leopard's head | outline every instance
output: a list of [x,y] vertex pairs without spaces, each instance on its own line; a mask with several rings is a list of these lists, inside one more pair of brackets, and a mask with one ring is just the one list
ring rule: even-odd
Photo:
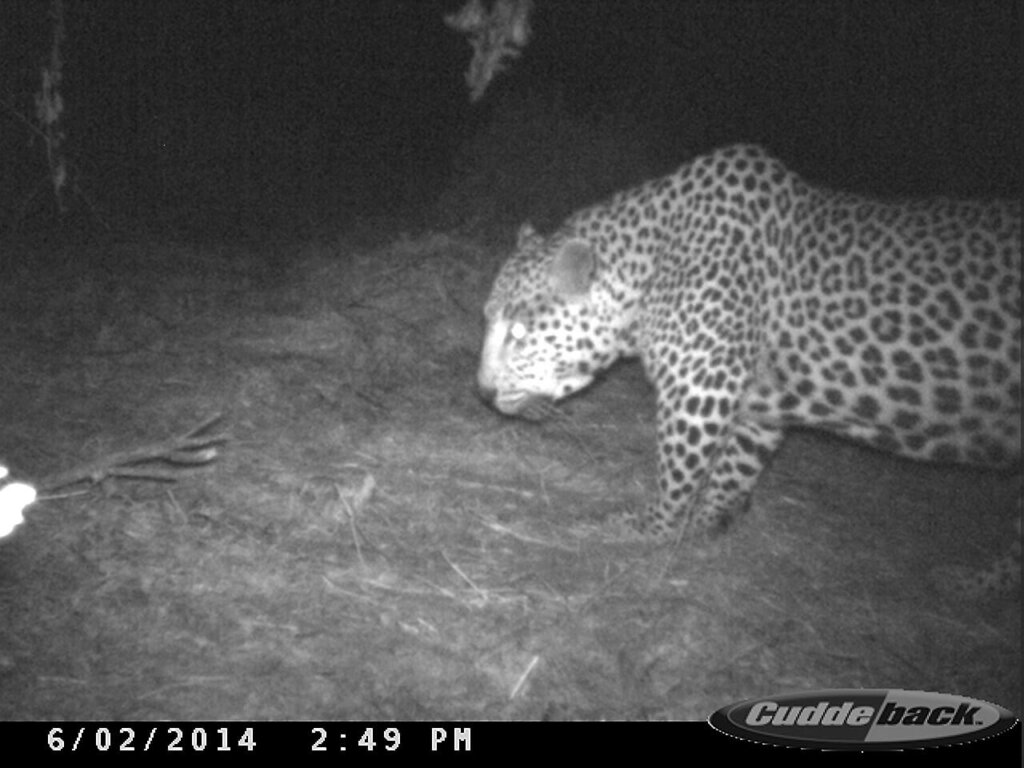
[[501,269],[485,307],[487,327],[478,376],[478,387],[483,398],[504,414],[539,420],[552,410],[549,405],[589,385],[597,372],[615,358],[613,333],[607,322],[607,311],[598,275],[600,266],[592,244],[581,238],[559,234],[543,239],[527,224],[520,229],[516,251]]

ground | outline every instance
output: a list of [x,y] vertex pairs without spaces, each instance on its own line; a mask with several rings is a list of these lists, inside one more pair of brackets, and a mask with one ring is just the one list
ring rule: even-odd
[[726,703],[780,691],[834,687],[895,687],[960,693],[1022,711],[1020,601],[963,604],[938,593],[928,577],[937,564],[984,566],[1011,529],[1014,479],[997,474],[907,462],[815,433],[793,433],[759,483],[750,513],[723,537],[671,547],[615,541],[604,524],[609,515],[654,495],[654,397],[636,364],[619,365],[593,389],[564,403],[564,417],[541,425],[501,418],[478,400],[473,387],[483,327],[480,309],[503,251],[439,235],[363,240],[308,235],[291,242],[258,237],[221,244],[139,238],[89,247],[4,243],[0,307],[0,456],[22,476],[37,477],[185,431],[216,412],[232,438],[213,465],[183,472],[175,484],[118,479],[46,493],[14,535],[0,543],[0,719],[702,719]]

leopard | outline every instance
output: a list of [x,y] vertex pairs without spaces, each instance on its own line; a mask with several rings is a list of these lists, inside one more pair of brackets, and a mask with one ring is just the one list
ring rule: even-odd
[[485,330],[476,383],[482,399],[503,415],[539,421],[558,411],[560,401],[583,390],[620,358],[638,357],[656,395],[657,499],[621,515],[626,531],[659,541],[721,531],[748,508],[755,485],[786,432],[797,427],[823,430],[913,460],[1021,470],[1021,203],[1015,199],[885,198],[838,190],[808,181],[759,144],[733,144],[693,158],[671,174],[641,183],[573,214],[546,237],[527,222],[519,230],[515,248],[500,267],[484,307]]

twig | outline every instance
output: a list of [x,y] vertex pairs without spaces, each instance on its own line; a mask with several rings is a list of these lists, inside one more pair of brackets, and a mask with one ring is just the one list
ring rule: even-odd
[[[222,414],[216,414],[185,434],[134,449],[113,453],[94,461],[40,479],[35,485],[40,492],[52,491],[82,482],[98,483],[109,477],[128,477],[162,481],[174,481],[183,466],[196,466],[206,464],[214,460],[218,455],[216,446],[227,441],[230,437],[223,433],[203,434],[222,419]],[[146,466],[154,463],[160,463],[168,466]]]

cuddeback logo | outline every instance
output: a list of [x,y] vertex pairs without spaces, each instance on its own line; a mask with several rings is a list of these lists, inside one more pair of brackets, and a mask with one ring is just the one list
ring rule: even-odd
[[708,722],[716,729],[732,736],[761,743],[827,749],[895,749],[965,743],[991,737],[1012,727],[1017,722],[1014,715],[1001,707],[982,701],[945,694],[917,691],[891,690],[827,690],[754,699],[727,706],[711,715]]

